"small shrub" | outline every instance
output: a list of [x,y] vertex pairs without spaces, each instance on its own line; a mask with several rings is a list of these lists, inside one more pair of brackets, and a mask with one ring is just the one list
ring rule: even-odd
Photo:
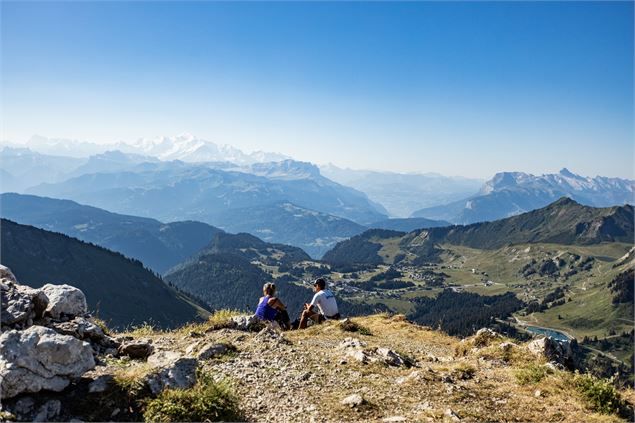
[[88,320],[92,322],[92,323],[99,327],[104,333],[104,334],[108,335],[110,334],[110,330],[107,325],[105,321],[97,317],[93,317]]
[[404,363],[404,365],[408,368],[414,367],[416,365],[416,361],[415,358],[401,350],[395,349],[394,351],[403,359]]
[[152,367],[146,363],[138,365],[129,365],[130,361],[127,357],[118,364],[120,367],[115,369],[115,371],[113,375],[115,384],[118,390],[126,394],[126,396],[132,399],[142,397],[146,388],[144,381],[145,376],[152,371]]
[[346,319],[339,323],[339,326],[342,331],[349,332],[355,332],[361,334],[361,335],[372,336],[372,332],[368,328],[357,323],[350,319]]
[[612,384],[610,379],[599,379],[588,374],[576,374],[574,378],[574,384],[576,388],[582,395],[589,404],[590,408],[598,412],[605,414],[620,414],[626,407],[626,403],[622,398],[620,394]]
[[185,390],[168,389],[164,391],[156,398],[148,401],[143,416],[146,422],[166,422],[179,421],[183,422],[222,421],[240,421],[237,399],[225,383],[215,382],[210,374],[199,372],[197,383],[193,388]]
[[477,369],[473,366],[467,363],[461,363],[452,370],[452,376],[458,379],[463,380],[468,380],[473,378],[476,373]]
[[215,312],[210,316],[205,324],[210,330],[214,330],[232,327],[231,318],[237,316],[245,314],[245,313],[238,310],[233,310],[223,309]]
[[483,331],[473,337],[472,342],[475,347],[480,348],[488,346],[493,341],[501,341],[500,336],[492,335],[492,332],[487,331]]
[[141,323],[143,324],[133,326],[129,329],[124,332],[126,334],[134,337],[147,336],[153,335],[161,332],[161,330],[153,324],[148,322]]
[[471,343],[465,340],[464,340],[460,342],[455,346],[455,356],[459,357],[463,357],[467,355],[470,351],[472,347]]
[[551,373],[550,369],[544,366],[532,363],[525,367],[517,371],[515,375],[517,382],[522,385],[531,384],[535,384],[541,381],[546,375]]

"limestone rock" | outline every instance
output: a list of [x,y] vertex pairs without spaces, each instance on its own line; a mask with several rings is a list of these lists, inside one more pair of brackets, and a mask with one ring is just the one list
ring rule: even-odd
[[339,344],[337,348],[344,349],[345,356],[362,363],[377,362],[381,362],[388,365],[395,366],[403,366],[411,364],[403,356],[388,348],[382,347],[371,350],[362,349],[366,344],[355,338],[347,338]]
[[444,415],[454,421],[460,421],[460,420],[459,416],[451,409],[449,408],[444,411]]
[[41,289],[45,293],[49,300],[45,313],[56,319],[60,318],[62,315],[77,316],[84,316],[87,312],[87,307],[86,298],[83,292],[77,288],[65,284],[61,285],[46,284]]
[[134,340],[132,341],[128,341],[121,344],[118,350],[118,355],[124,355],[128,356],[133,359],[144,359],[151,355],[153,351],[153,347],[151,343],[147,341],[143,340]]
[[10,269],[4,265],[0,265],[0,280],[3,282],[11,282],[15,284],[17,284],[17,280]]
[[91,382],[88,386],[88,393],[101,393],[106,392],[109,388],[114,382],[114,377],[109,374],[105,374],[99,376]]
[[255,337],[255,339],[262,341],[268,342],[272,342],[280,344],[290,344],[290,341],[284,338],[283,334],[277,331],[271,327],[267,326],[259,332]]
[[366,363],[370,361],[370,359],[368,355],[362,350],[348,349],[346,352],[346,356],[347,356],[359,362]]
[[348,337],[350,338],[345,338],[344,341],[340,342],[339,346],[338,347],[342,349],[355,348],[362,348],[366,346],[366,343],[363,342],[356,338],[352,338]]
[[153,394],[156,395],[166,389],[186,389],[192,387],[196,382],[196,372],[198,365],[198,360],[194,358],[181,357],[145,377],[145,381]]
[[202,347],[197,356],[201,360],[207,360],[217,356],[223,355],[229,351],[228,347],[224,344],[207,344]]
[[238,330],[247,331],[253,331],[260,330],[263,326],[263,325],[259,318],[254,315],[242,315],[238,316],[234,316],[229,319],[234,329]]
[[357,394],[353,394],[343,399],[341,403],[342,405],[346,405],[352,408],[359,406],[360,406],[365,403],[365,401],[361,395]]
[[34,320],[42,317],[49,301],[46,295],[43,291],[18,284],[10,270],[7,267],[0,265],[0,296],[1,302],[0,325],[4,328],[22,329],[32,325]]
[[564,364],[569,362],[573,357],[573,352],[569,342],[558,341],[549,337],[543,337],[534,340],[528,343],[527,347],[532,353],[545,356],[549,360],[559,364]]
[[170,365],[175,362],[183,356],[175,351],[166,350],[162,350],[152,354],[148,357],[147,362],[150,365],[154,367],[165,367]]
[[40,407],[37,414],[32,420],[34,422],[49,422],[59,415],[61,410],[61,402],[58,400],[49,400]]
[[12,412],[17,416],[19,420],[25,421],[26,420],[30,420],[30,416],[34,409],[35,403],[34,399],[30,396],[26,396],[21,398],[15,403],[11,409]]
[[58,400],[50,400],[45,402],[36,408],[36,403],[33,397],[29,396],[21,398],[11,405],[9,408],[17,421],[47,422],[52,421],[61,413],[61,402]]
[[45,389],[59,392],[69,385],[71,380],[79,377],[87,371],[95,367],[92,349],[89,344],[70,336],[59,334],[52,329],[39,326],[32,326],[23,331],[11,330],[0,335],[0,397],[5,398],[12,397],[24,392],[29,392],[33,393]]
[[103,352],[108,349],[116,349],[121,345],[115,339],[105,334],[101,327],[100,327],[83,317],[75,317],[74,319],[66,322],[53,322],[47,325],[59,333],[72,336],[81,340],[85,340],[91,342],[94,348],[99,352]]
[[414,381],[420,381],[422,377],[420,372],[418,371],[414,371],[409,374],[409,375],[397,378],[396,383],[401,385],[402,384]]
[[386,364],[393,366],[397,366],[398,367],[407,365],[406,359],[399,354],[389,348],[381,347],[382,348],[377,348],[376,352],[380,360]]

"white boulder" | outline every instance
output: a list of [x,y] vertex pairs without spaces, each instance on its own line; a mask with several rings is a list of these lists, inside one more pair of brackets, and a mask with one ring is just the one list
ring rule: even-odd
[[40,326],[32,326],[23,331],[11,330],[0,335],[0,397],[5,398],[12,397],[24,392],[34,393],[43,390],[61,391],[70,384],[71,380],[79,377],[95,366],[91,345],[70,336],[60,334],[52,329]]
[[527,344],[527,348],[533,353],[537,355],[541,355],[547,358],[548,360],[558,364],[564,364],[573,359],[573,353],[570,342],[558,341],[550,337],[542,337],[532,341]]
[[46,284],[41,289],[45,293],[49,300],[45,313],[56,319],[61,317],[61,315],[80,316],[84,316],[87,312],[87,305],[86,298],[83,292],[77,288],[65,284],[61,285]]

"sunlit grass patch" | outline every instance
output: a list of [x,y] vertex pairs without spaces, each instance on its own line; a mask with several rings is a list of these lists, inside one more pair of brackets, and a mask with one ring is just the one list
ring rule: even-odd
[[515,376],[517,381],[520,385],[535,384],[541,381],[549,374],[553,373],[553,371],[544,365],[540,365],[535,363],[532,363],[520,369],[515,372]]
[[624,414],[626,411],[626,403],[619,392],[613,385],[611,380],[597,378],[588,374],[576,374],[573,379],[573,383],[577,391],[582,395],[589,407],[593,410],[603,414]]
[[144,322],[144,323],[137,325],[132,326],[123,331],[121,335],[136,337],[151,336],[160,334],[165,332],[157,326],[149,322]]
[[372,336],[370,329],[362,325],[351,319],[345,319],[339,323],[339,327],[342,331],[347,332],[352,332],[362,334],[360,335]]
[[210,374],[203,372],[199,372],[196,385],[189,389],[184,390],[170,389],[164,391],[155,398],[147,402],[143,415],[145,422],[171,422],[175,421],[188,422],[217,421],[239,421],[238,400],[227,383],[214,381]]

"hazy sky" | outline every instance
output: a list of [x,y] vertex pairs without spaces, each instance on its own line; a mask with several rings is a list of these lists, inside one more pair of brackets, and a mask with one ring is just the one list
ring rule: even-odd
[[532,2],[456,3],[292,3],[134,2],[47,3],[2,1],[2,139],[22,143],[34,134],[99,142],[130,141],[141,137],[172,136],[186,132],[222,144],[230,144],[246,151],[261,150],[281,152],[302,160],[351,167],[489,177],[498,171],[554,172],[565,166],[579,174],[633,177],[634,148],[633,87],[633,3]]

